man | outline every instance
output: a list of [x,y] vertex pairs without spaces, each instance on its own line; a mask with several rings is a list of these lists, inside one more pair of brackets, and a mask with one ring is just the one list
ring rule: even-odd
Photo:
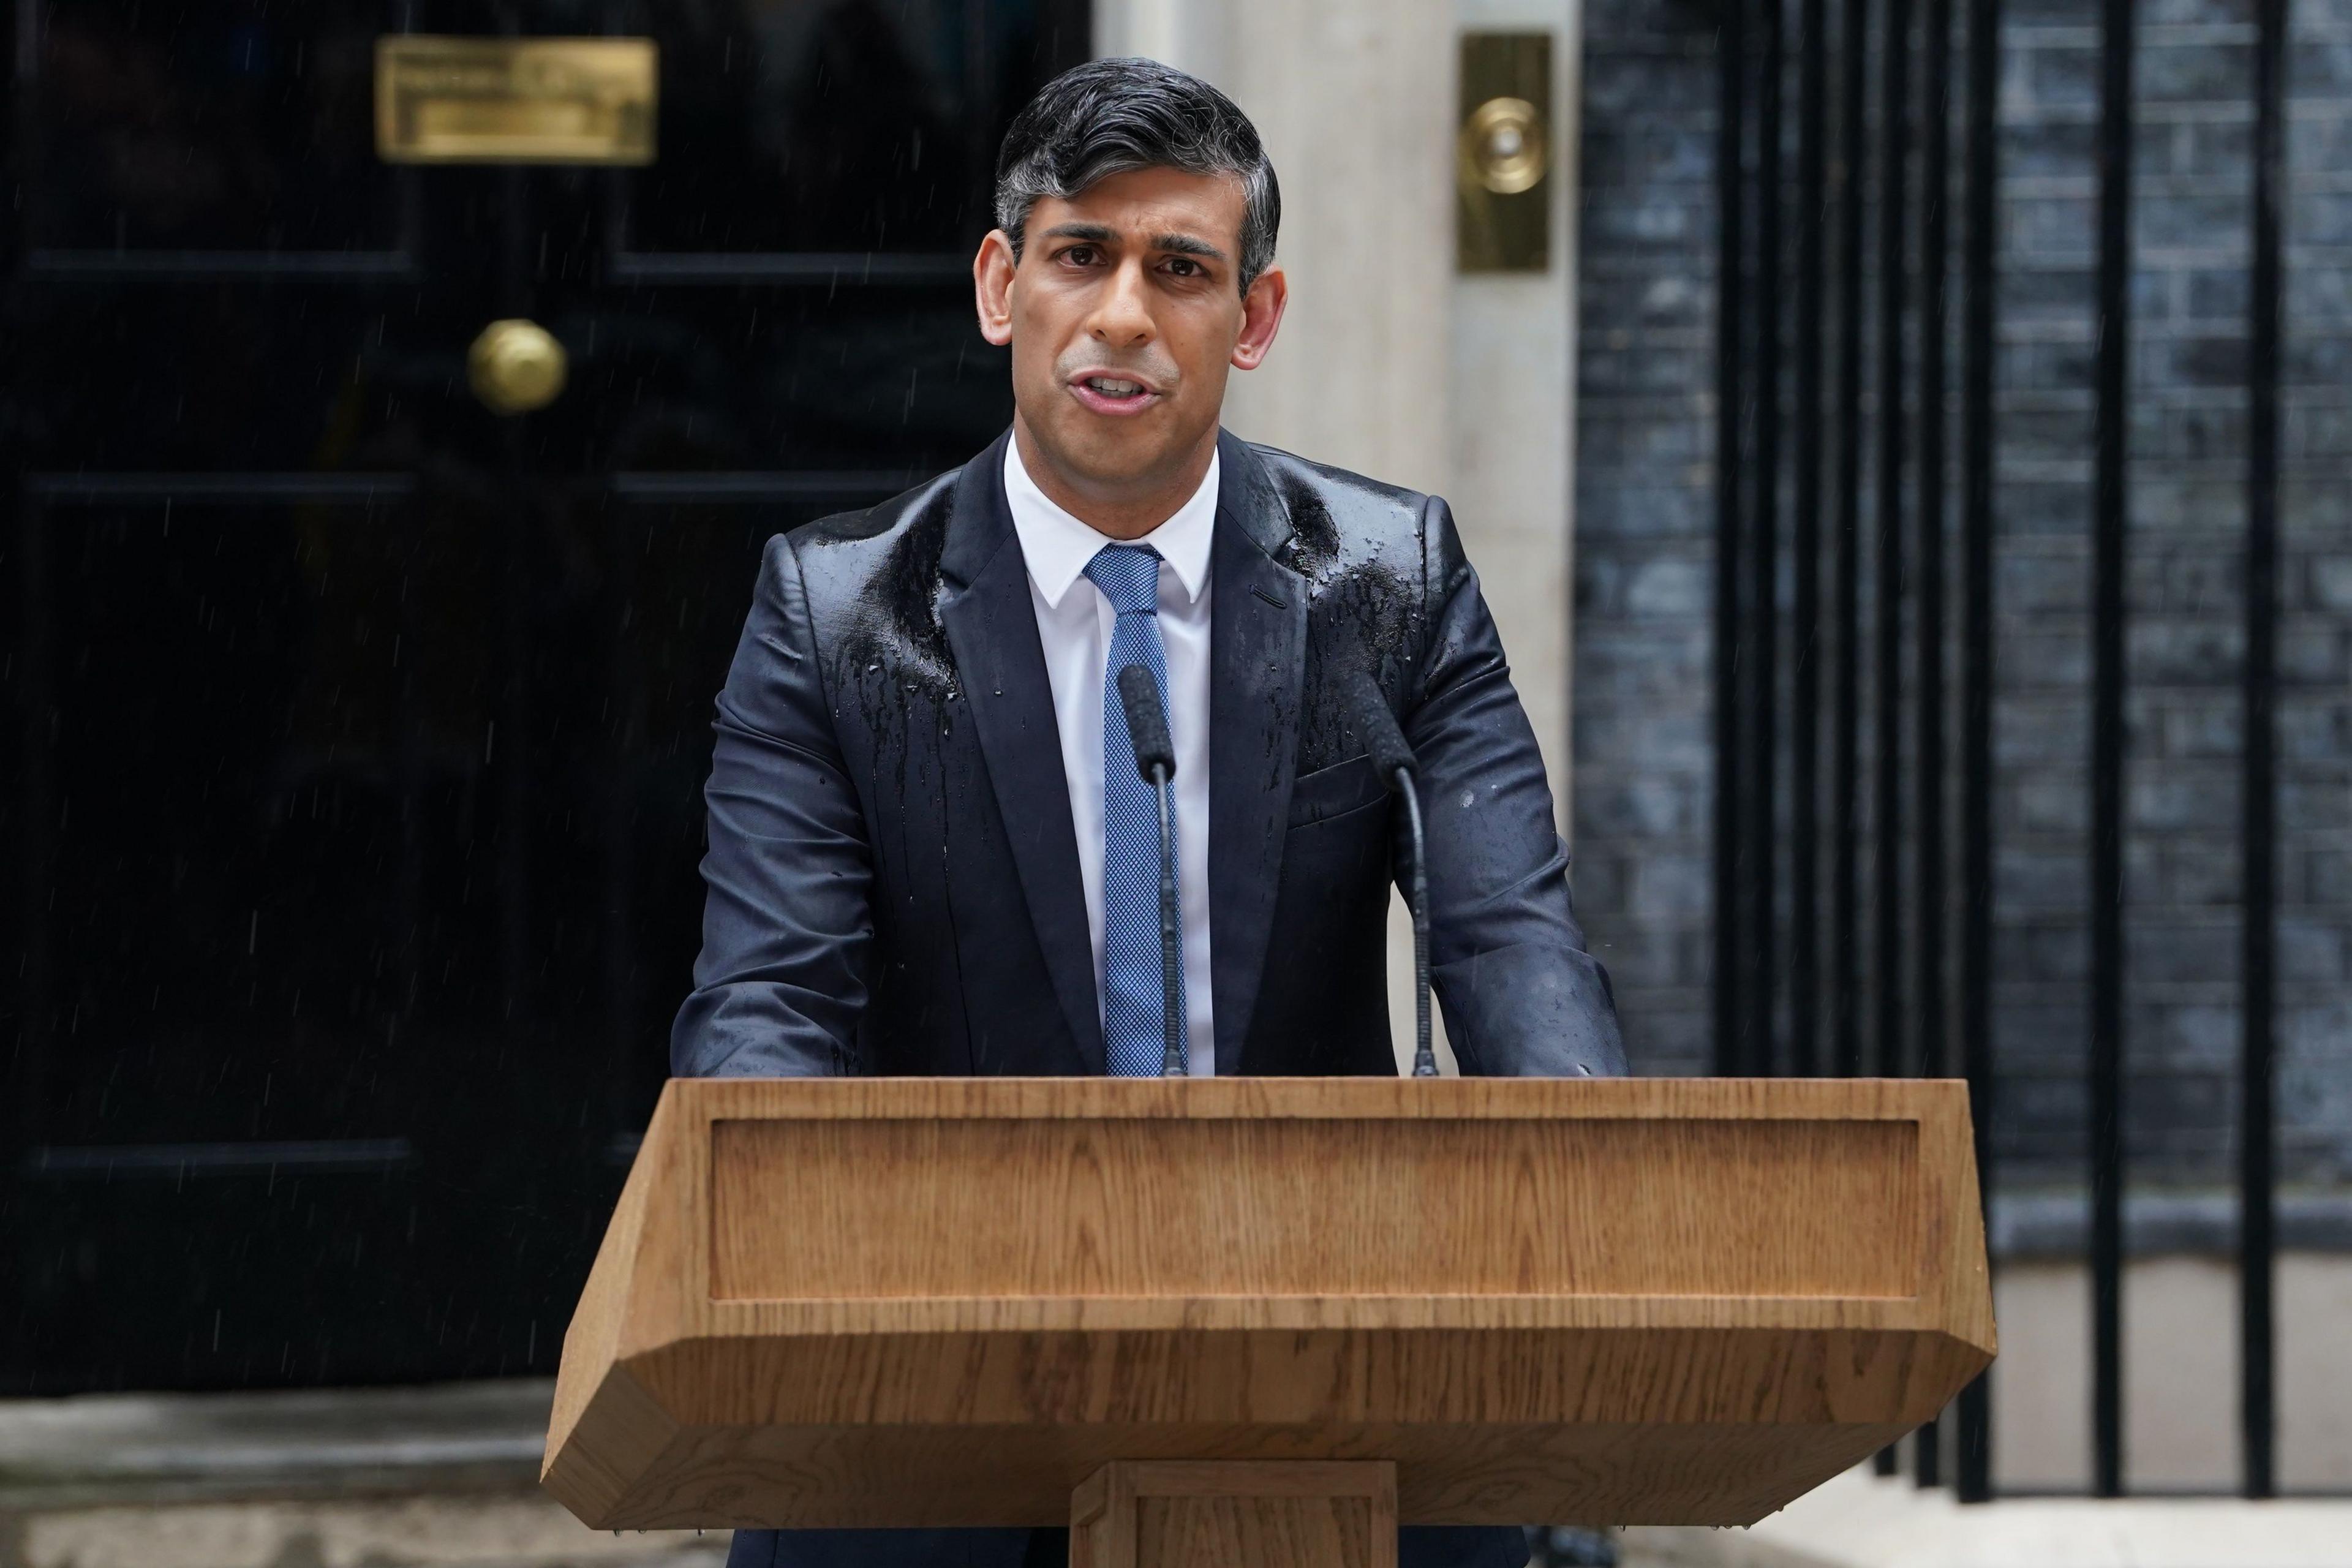
[[[1386,918],[1402,823],[1366,752],[1362,704],[1376,690],[1416,753],[1426,816],[1434,988],[1465,1072],[1534,1076],[1616,1075],[1624,1065],[1605,975],[1581,946],[1541,760],[1444,503],[1236,440],[1218,428],[1227,370],[1255,368],[1274,343],[1287,290],[1272,260],[1280,205],[1274,173],[1246,117],[1211,86],[1145,60],[1081,66],[1047,85],[1010,127],[998,165],[997,218],[973,265],[981,332],[1012,351],[1014,426],[970,464],[867,511],[824,520],[772,541],[719,714],[709,805],[705,945],[671,1045],[678,1075],[1157,1073],[1163,1051],[1156,818],[1127,733],[1115,680],[1136,662],[1153,672],[1172,729],[1181,950],[1178,1007],[1192,1074],[1392,1074],[1384,973]],[[1062,1531],[739,1532],[730,1564],[1017,1565],[1066,1561]],[[1406,1568],[1515,1568],[1526,1556],[1516,1530],[1407,1530]]]

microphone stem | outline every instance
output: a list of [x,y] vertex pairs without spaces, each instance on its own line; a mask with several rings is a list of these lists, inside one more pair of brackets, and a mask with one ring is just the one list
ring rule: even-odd
[[1411,849],[1410,902],[1413,933],[1415,981],[1415,1050],[1412,1076],[1416,1078],[1439,1076],[1433,1053],[1430,972],[1430,928],[1424,829],[1416,787],[1410,771],[1400,767],[1394,775],[1405,806]]
[[1162,1077],[1188,1076],[1188,1055],[1181,1001],[1181,921],[1173,839],[1173,812],[1169,772],[1156,763],[1151,770],[1159,817],[1160,870],[1159,897],[1163,1012],[1163,1047]]

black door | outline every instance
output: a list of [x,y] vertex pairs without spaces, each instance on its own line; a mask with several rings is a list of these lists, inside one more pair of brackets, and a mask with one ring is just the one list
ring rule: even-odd
[[[0,623],[10,726],[5,778],[5,1168],[0,1195],[0,1393],[403,1380],[551,1370],[570,1306],[665,1067],[666,1032],[698,944],[701,802],[710,713],[767,536],[815,515],[876,500],[974,452],[1010,418],[1004,364],[973,330],[968,269],[1003,123],[1040,81],[1086,52],[1080,0],[774,0],[485,5],[354,0],[19,0],[9,110],[8,279],[0,302]],[[661,50],[657,162],[645,168],[389,166],[374,153],[372,53],[383,33],[650,36]],[[468,387],[467,345],[498,319],[535,321],[568,353],[568,386],[539,413],[494,415]]]

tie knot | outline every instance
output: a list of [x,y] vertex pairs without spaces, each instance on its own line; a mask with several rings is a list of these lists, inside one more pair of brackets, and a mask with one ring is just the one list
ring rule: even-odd
[[1158,581],[1160,558],[1151,547],[1113,544],[1102,548],[1085,568],[1085,575],[1097,586],[1118,614],[1156,614]]

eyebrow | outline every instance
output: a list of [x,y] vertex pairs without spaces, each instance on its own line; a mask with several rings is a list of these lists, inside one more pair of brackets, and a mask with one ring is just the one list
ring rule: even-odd
[[[1221,262],[1230,259],[1223,251],[1211,243],[1190,235],[1171,233],[1151,237],[1150,248],[1171,253],[1212,258]],[[1070,222],[1054,226],[1044,232],[1046,238],[1062,237],[1094,243],[1115,242],[1118,237],[1117,231],[1106,225],[1079,222]]]
[[1153,247],[1167,252],[1212,258],[1221,261],[1227,259],[1224,252],[1210,243],[1191,236],[1176,234],[1155,236],[1152,241]]

